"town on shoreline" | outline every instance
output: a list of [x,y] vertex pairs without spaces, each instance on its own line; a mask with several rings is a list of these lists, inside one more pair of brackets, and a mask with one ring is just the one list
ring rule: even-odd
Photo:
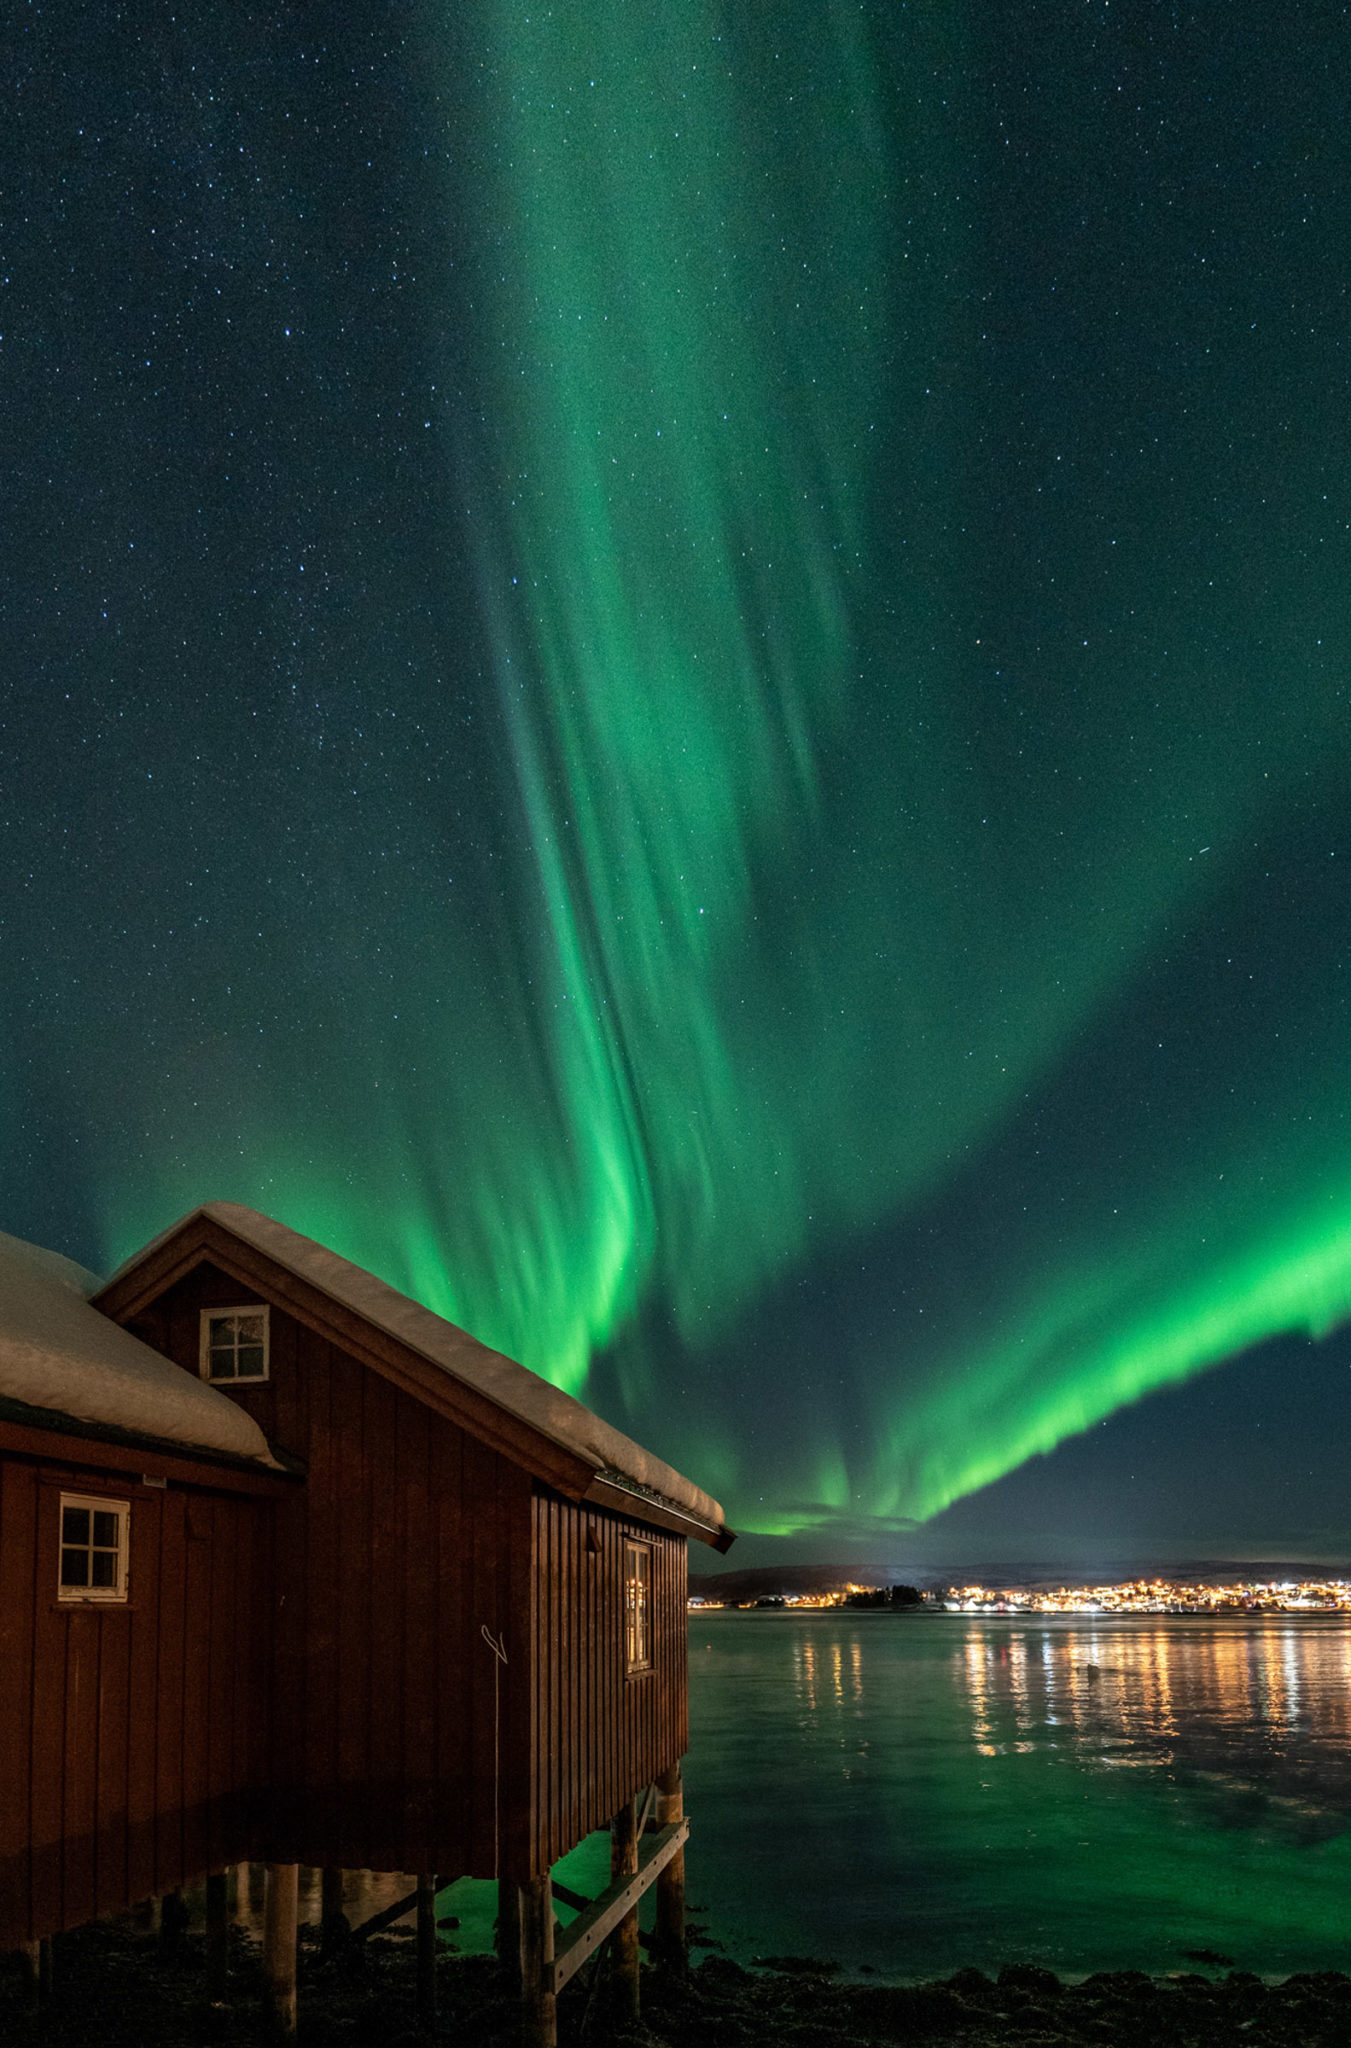
[[847,1581],[836,1587],[754,1594],[739,1599],[720,1592],[691,1592],[688,1605],[692,1612],[713,1609],[860,1609],[915,1613],[956,1613],[990,1615],[1055,1614],[1137,1614],[1170,1615],[1326,1612],[1351,1612],[1351,1579],[1329,1578],[1211,1583],[1141,1578],[1109,1584],[1025,1588],[970,1584],[928,1588]]

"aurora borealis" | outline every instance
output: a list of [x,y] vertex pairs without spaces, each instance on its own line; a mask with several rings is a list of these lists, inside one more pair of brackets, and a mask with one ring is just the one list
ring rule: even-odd
[[[218,19],[195,6],[132,37],[90,7],[28,21],[4,313],[11,523],[0,690],[1,1226],[104,1268],[200,1199],[245,1200],[320,1238],[569,1387],[722,1496],[735,1527],[823,1542],[922,1522],[1084,1432],[1203,1372],[1254,1404],[1312,1374],[1340,1428],[1338,1325],[1351,1309],[1351,1153],[1347,1141],[1348,256],[1351,207],[1335,10],[1045,0],[996,15],[955,4],[591,0],[572,8],[396,7],[357,27],[337,8]],[[1198,1460],[1237,1439],[1189,1409]]]

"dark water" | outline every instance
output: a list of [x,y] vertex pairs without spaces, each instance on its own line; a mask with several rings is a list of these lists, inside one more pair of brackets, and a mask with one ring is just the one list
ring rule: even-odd
[[1102,1968],[1191,1969],[1185,1950],[1210,1949],[1259,1974],[1351,1966],[1351,1628],[1342,1618],[1004,1620],[980,1617],[711,1612],[691,1617],[692,1752],[686,1764],[690,1899],[733,1955],[803,1953],[911,1977],[1028,1958],[1070,1973]]

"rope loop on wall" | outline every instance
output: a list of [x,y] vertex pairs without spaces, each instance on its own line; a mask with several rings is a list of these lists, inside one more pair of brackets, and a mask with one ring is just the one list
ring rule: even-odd
[[494,1878],[500,1878],[500,1682],[502,1668],[508,1661],[504,1635],[495,1635],[484,1623],[481,1627],[481,1635],[493,1653],[495,1658],[494,1671]]

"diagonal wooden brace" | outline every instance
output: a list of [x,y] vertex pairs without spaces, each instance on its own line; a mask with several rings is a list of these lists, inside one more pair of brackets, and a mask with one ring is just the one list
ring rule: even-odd
[[637,1873],[609,1885],[568,1928],[557,1930],[555,1951],[548,1988],[556,1994],[630,1911],[673,1857],[682,1849],[689,1835],[689,1820],[681,1819],[642,1839]]

